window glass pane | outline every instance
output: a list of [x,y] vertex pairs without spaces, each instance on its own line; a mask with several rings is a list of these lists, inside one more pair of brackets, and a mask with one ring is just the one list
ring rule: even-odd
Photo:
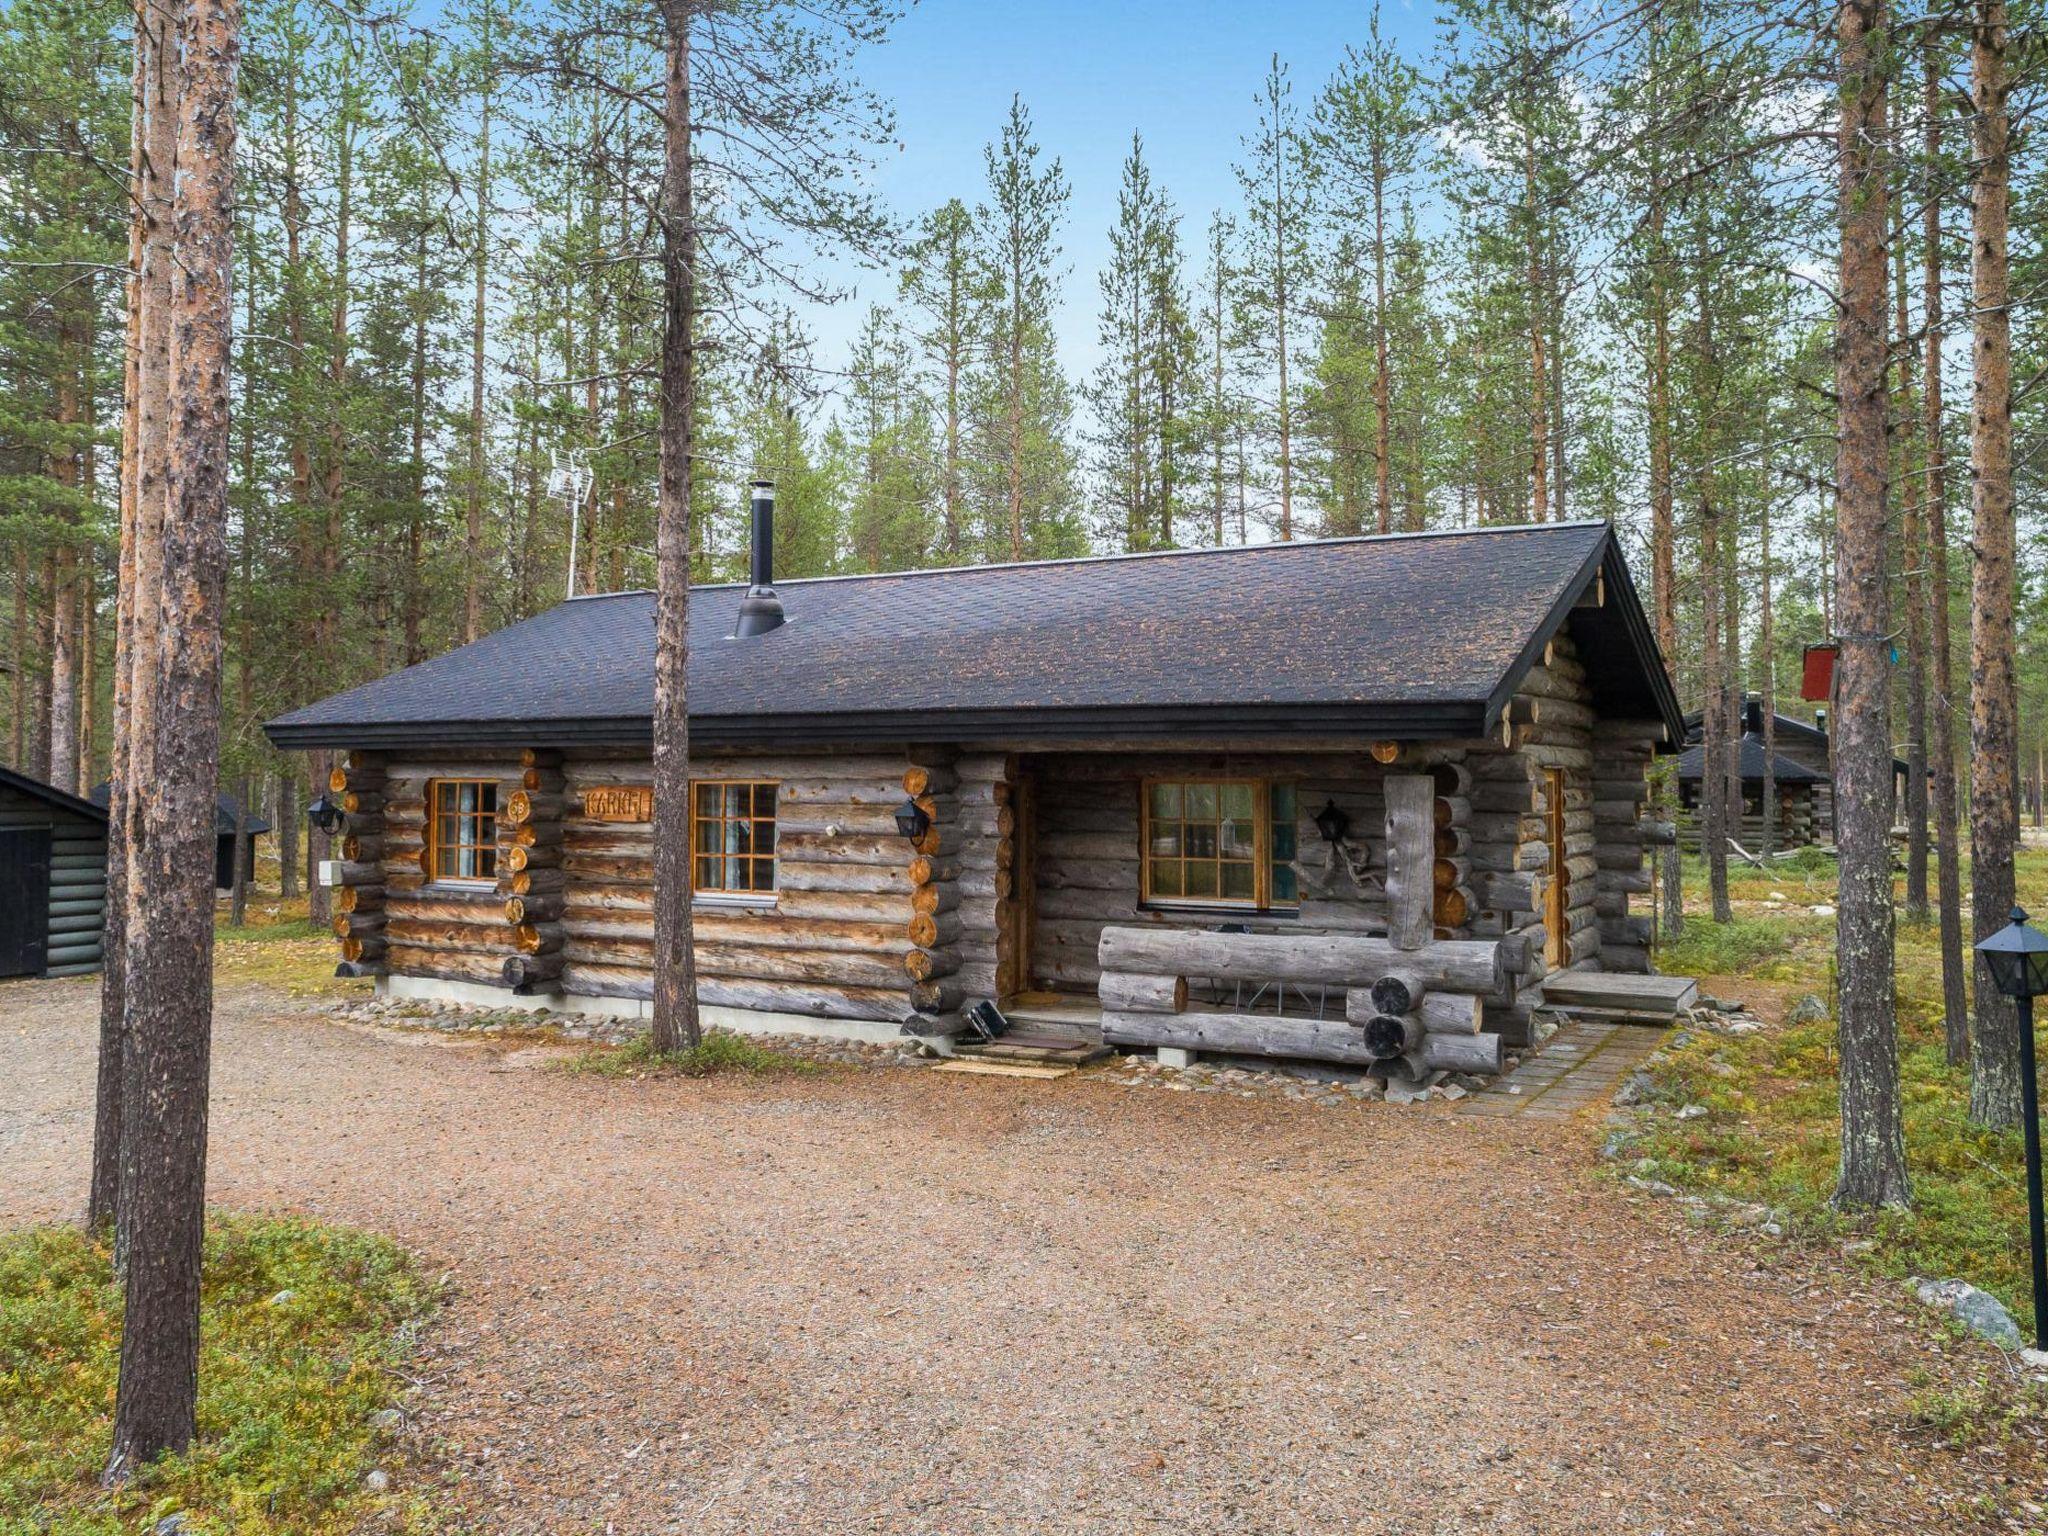
[[1282,824],[1293,824],[1297,817],[1297,804],[1295,788],[1292,784],[1273,784],[1270,790],[1270,806],[1272,819],[1276,828]]
[[721,883],[718,876],[719,860],[713,856],[699,855],[694,862],[694,884],[699,889],[718,889]]
[[1177,857],[1181,851],[1181,826],[1177,823],[1163,823],[1155,822],[1152,827],[1149,852],[1158,857]]
[[1250,899],[1255,895],[1254,866],[1248,863],[1228,862],[1220,866],[1222,878],[1222,895],[1236,899]]
[[772,854],[775,848],[776,838],[776,824],[772,819],[756,824],[756,846],[758,851],[764,854]]
[[1298,902],[1299,894],[1297,872],[1290,866],[1276,864],[1271,873],[1271,895],[1275,903],[1292,904]]
[[1151,790],[1151,813],[1154,818],[1178,819],[1181,814],[1181,787],[1177,784],[1155,784]]
[[1215,784],[1191,784],[1186,786],[1184,796],[1186,809],[1185,813],[1189,820],[1215,820],[1218,814],[1218,790]]
[[1250,859],[1256,855],[1256,827],[1252,820],[1226,822],[1222,828],[1222,851],[1225,857]]
[[1217,827],[1213,824],[1190,823],[1184,827],[1184,842],[1185,856],[1191,861],[1197,860],[1212,861],[1218,856]]
[[1151,864],[1151,886],[1153,895],[1163,897],[1177,897],[1183,894],[1181,879],[1181,866],[1177,860],[1154,860]]
[[1185,866],[1185,895],[1192,897],[1218,895],[1217,865],[1212,862],[1191,862]]
[[1232,783],[1221,786],[1222,815],[1231,818],[1251,818],[1254,814],[1254,791],[1252,785],[1245,783]]

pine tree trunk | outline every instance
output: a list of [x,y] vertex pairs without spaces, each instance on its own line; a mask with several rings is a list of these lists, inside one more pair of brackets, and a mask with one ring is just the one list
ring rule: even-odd
[[1833,727],[1839,861],[1838,926],[1841,1161],[1836,1203],[1851,1210],[1907,1203],[1896,1037],[1890,832],[1892,797],[1889,638],[1885,548],[1887,471],[1886,69],[1889,23],[1884,0],[1844,0],[1837,12],[1841,106],[1838,171],[1840,266],[1835,381],[1838,404],[1836,585],[1838,612],[1837,714]]
[[124,1087],[121,1224],[128,1235],[122,1339],[109,1472],[120,1477],[188,1444],[195,1433],[212,983],[213,855],[218,769],[228,486],[236,72],[240,16],[235,0],[185,0],[181,25],[182,89],[177,92],[171,414],[163,440],[167,468],[156,667],[135,678],[136,693],[152,692],[156,720],[130,792],[140,808],[130,854],[141,897],[131,908],[126,1002],[132,1031]]
[[1375,356],[1374,396],[1375,400],[1375,491],[1378,533],[1392,532],[1390,400],[1389,358],[1386,318],[1387,295],[1384,214],[1384,200],[1386,173],[1383,146],[1375,129],[1371,166],[1374,230],[1375,302],[1373,327]]
[[[491,171],[492,83],[487,78],[479,111],[479,151],[476,190],[477,197],[471,326],[470,411],[465,519],[463,637],[466,644],[481,636],[481,593],[483,560],[484,400]],[[488,3],[482,14],[487,71],[493,66],[489,58],[491,15]]]
[[250,778],[244,774],[239,781],[235,793],[234,838],[231,857],[230,925],[238,929],[246,925],[249,886],[252,875],[252,842],[247,831],[252,789]]
[[[2004,925],[2015,898],[2014,851],[2019,831],[2014,803],[2018,745],[2015,657],[2015,565],[2008,242],[2009,165],[2006,54],[2007,9],[2004,0],[1978,0],[1972,43],[1972,82],[1975,128],[1972,224],[1973,348],[1972,462],[1973,496],[1971,803],[1972,892],[1975,938],[1980,940]],[[2018,1027],[2015,1009],[1993,986],[1980,962],[1976,974],[1970,1114],[1978,1123],[2001,1128],[2018,1125],[2021,1109]]]
[[[1912,397],[1915,367],[1908,339],[1910,332],[1905,182],[1902,174],[1898,180],[1900,203],[1893,232],[1895,357],[1897,389],[1893,411],[1894,484],[1901,507],[1901,556],[1904,568],[1906,749],[1907,779],[1903,800],[1907,845],[1905,908],[1908,922],[1925,925],[1929,917],[1929,839],[1927,779],[1927,620],[1925,582],[1925,479],[1915,472],[1913,447],[1919,421]],[[1894,95],[1895,143],[1903,155],[1904,118],[1909,97],[1902,89]],[[1935,170],[1929,168],[1930,192]],[[1924,442],[1919,457],[1925,463]]]
[[1777,849],[1780,802],[1776,780],[1775,647],[1774,620],[1772,601],[1771,512],[1767,493],[1759,512],[1759,650],[1761,657],[1761,721],[1765,771],[1761,789],[1762,798],[1761,857],[1768,860]]
[[1546,400],[1547,371],[1541,299],[1544,290],[1538,232],[1540,227],[1536,190],[1536,153],[1534,137],[1530,132],[1525,144],[1525,221],[1527,225],[1527,301],[1531,359],[1530,454],[1531,520],[1540,523],[1548,519],[1549,454],[1548,449],[1549,409]]
[[110,758],[106,878],[93,1144],[86,1220],[89,1229],[102,1232],[114,1223],[120,1179],[122,1093],[127,1035],[125,1004],[129,810],[132,782],[130,766],[139,482],[138,440],[145,383],[143,360],[148,353],[141,298],[146,235],[161,188],[145,148],[155,108],[154,31],[147,25],[134,27],[132,43],[130,177],[136,192],[130,217],[124,346],[112,734]]
[[280,772],[275,785],[275,809],[273,817],[280,867],[279,895],[281,901],[294,901],[299,894],[298,845],[298,827],[302,811],[297,799],[295,779],[289,772]]
[[654,718],[655,862],[655,966],[652,1043],[663,1052],[695,1047],[702,1039],[695,987],[691,906],[689,744],[687,710],[688,620],[691,538],[692,452],[695,398],[694,289],[696,255],[689,69],[694,0],[662,0],[668,29],[665,86],[665,160],[660,192],[664,313],[661,370],[660,478],[657,535],[657,643]]

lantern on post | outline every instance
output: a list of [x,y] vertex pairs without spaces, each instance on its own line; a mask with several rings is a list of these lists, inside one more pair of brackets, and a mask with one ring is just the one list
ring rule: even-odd
[[2048,936],[2028,924],[2026,911],[2015,905],[2008,925],[1976,945],[1996,990],[2014,1002],[2018,1015],[2033,1296],[2035,1347],[2048,1352],[2048,1248],[2044,1248],[2044,1218],[2033,1012],[2033,998],[2048,993]]

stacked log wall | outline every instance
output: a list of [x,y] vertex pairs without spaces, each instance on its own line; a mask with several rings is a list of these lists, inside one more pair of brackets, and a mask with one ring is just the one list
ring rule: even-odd
[[[1062,991],[1094,994],[1101,975],[1098,946],[1108,925],[1204,930],[1232,921],[1268,932],[1385,934],[1387,926],[1383,781],[1388,769],[1364,751],[1343,753],[1209,754],[1199,753],[1078,753],[1046,755],[1029,763],[1034,852],[1029,893],[1034,903],[1030,982]],[[1147,904],[1142,901],[1142,793],[1146,779],[1248,778],[1295,785],[1298,907],[1285,913]],[[1332,801],[1346,814],[1350,826],[1341,852],[1324,841],[1313,817]]]
[[957,845],[951,857],[932,861],[934,902],[951,904],[950,939],[957,966],[949,992],[940,996],[917,995],[922,1013],[943,1014],[966,1002],[1009,995],[1023,987],[1022,957],[1015,952],[1016,922],[1014,899],[1017,854],[1017,761],[1012,755],[983,753],[961,757],[951,769],[958,806]]
[[[382,765],[384,785],[379,826],[385,904],[376,934],[365,917],[356,936],[368,942],[381,937],[386,974],[474,984],[503,985],[504,964],[519,953],[496,880],[468,882],[429,881],[427,786],[439,778],[475,779],[493,784],[501,813],[521,783],[523,768],[518,752],[477,752],[457,756],[390,755]],[[350,831],[369,827],[372,804],[366,795],[350,815]],[[497,879],[504,874],[504,849],[499,848]],[[336,916],[338,934],[345,918]]]
[[51,835],[48,909],[45,918],[45,975],[56,976],[86,974],[102,968],[106,899],[106,823],[11,788],[0,788],[0,829],[48,827]]
[[[913,850],[897,831],[894,815],[906,795],[904,755],[845,754],[811,756],[700,755],[692,761],[692,780],[744,780],[777,784],[777,890],[759,897],[700,895],[692,907],[699,1002],[706,1005],[900,1024],[913,1014],[915,984],[937,983],[927,998],[943,1002],[948,961],[914,940],[920,916],[941,924],[942,882],[913,878],[918,857],[943,856],[958,832],[949,797],[928,794],[932,856]],[[575,996],[651,999],[653,987],[653,850],[651,825],[586,819],[582,792],[597,785],[651,785],[652,764],[645,756],[578,754],[565,764],[561,990]]]
[[344,829],[331,851],[340,856],[328,864],[332,926],[341,946],[340,974],[363,976],[384,975],[387,966],[390,865],[386,861],[386,820],[391,781],[379,754],[352,751],[341,756],[330,771],[326,793],[348,816]]
[[[1802,847],[1826,840],[1832,829],[1824,826],[1816,787],[1825,792],[1830,788],[1804,782],[1779,786],[1778,820],[1773,847],[1780,849]],[[1731,835],[1751,853],[1759,852],[1763,844],[1765,828],[1762,812],[1745,809]],[[1687,810],[1679,822],[1679,837],[1686,850],[1697,855],[1701,849],[1701,814],[1697,806]]]

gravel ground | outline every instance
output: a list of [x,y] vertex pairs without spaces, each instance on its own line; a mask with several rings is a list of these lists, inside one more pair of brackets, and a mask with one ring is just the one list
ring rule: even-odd
[[[775,1080],[617,1081],[546,1071],[549,1047],[346,1023],[245,985],[222,992],[216,1038],[211,1195],[224,1207],[294,1209],[391,1232],[451,1271],[458,1292],[422,1363],[418,1424],[466,1472],[485,1527],[508,1532],[1322,1533],[1947,1531],[1976,1528],[1964,1500],[2015,1476],[1988,1447],[1959,1457],[1906,1425],[1912,1373],[1952,1368],[1895,1290],[1769,1264],[1596,1177],[1586,1127],[1381,1104],[1322,1114],[1293,1102],[1123,1087],[1096,1073],[1047,1083],[870,1068]],[[0,988],[0,1224],[66,1217],[83,1205],[95,1000],[90,982]]]

